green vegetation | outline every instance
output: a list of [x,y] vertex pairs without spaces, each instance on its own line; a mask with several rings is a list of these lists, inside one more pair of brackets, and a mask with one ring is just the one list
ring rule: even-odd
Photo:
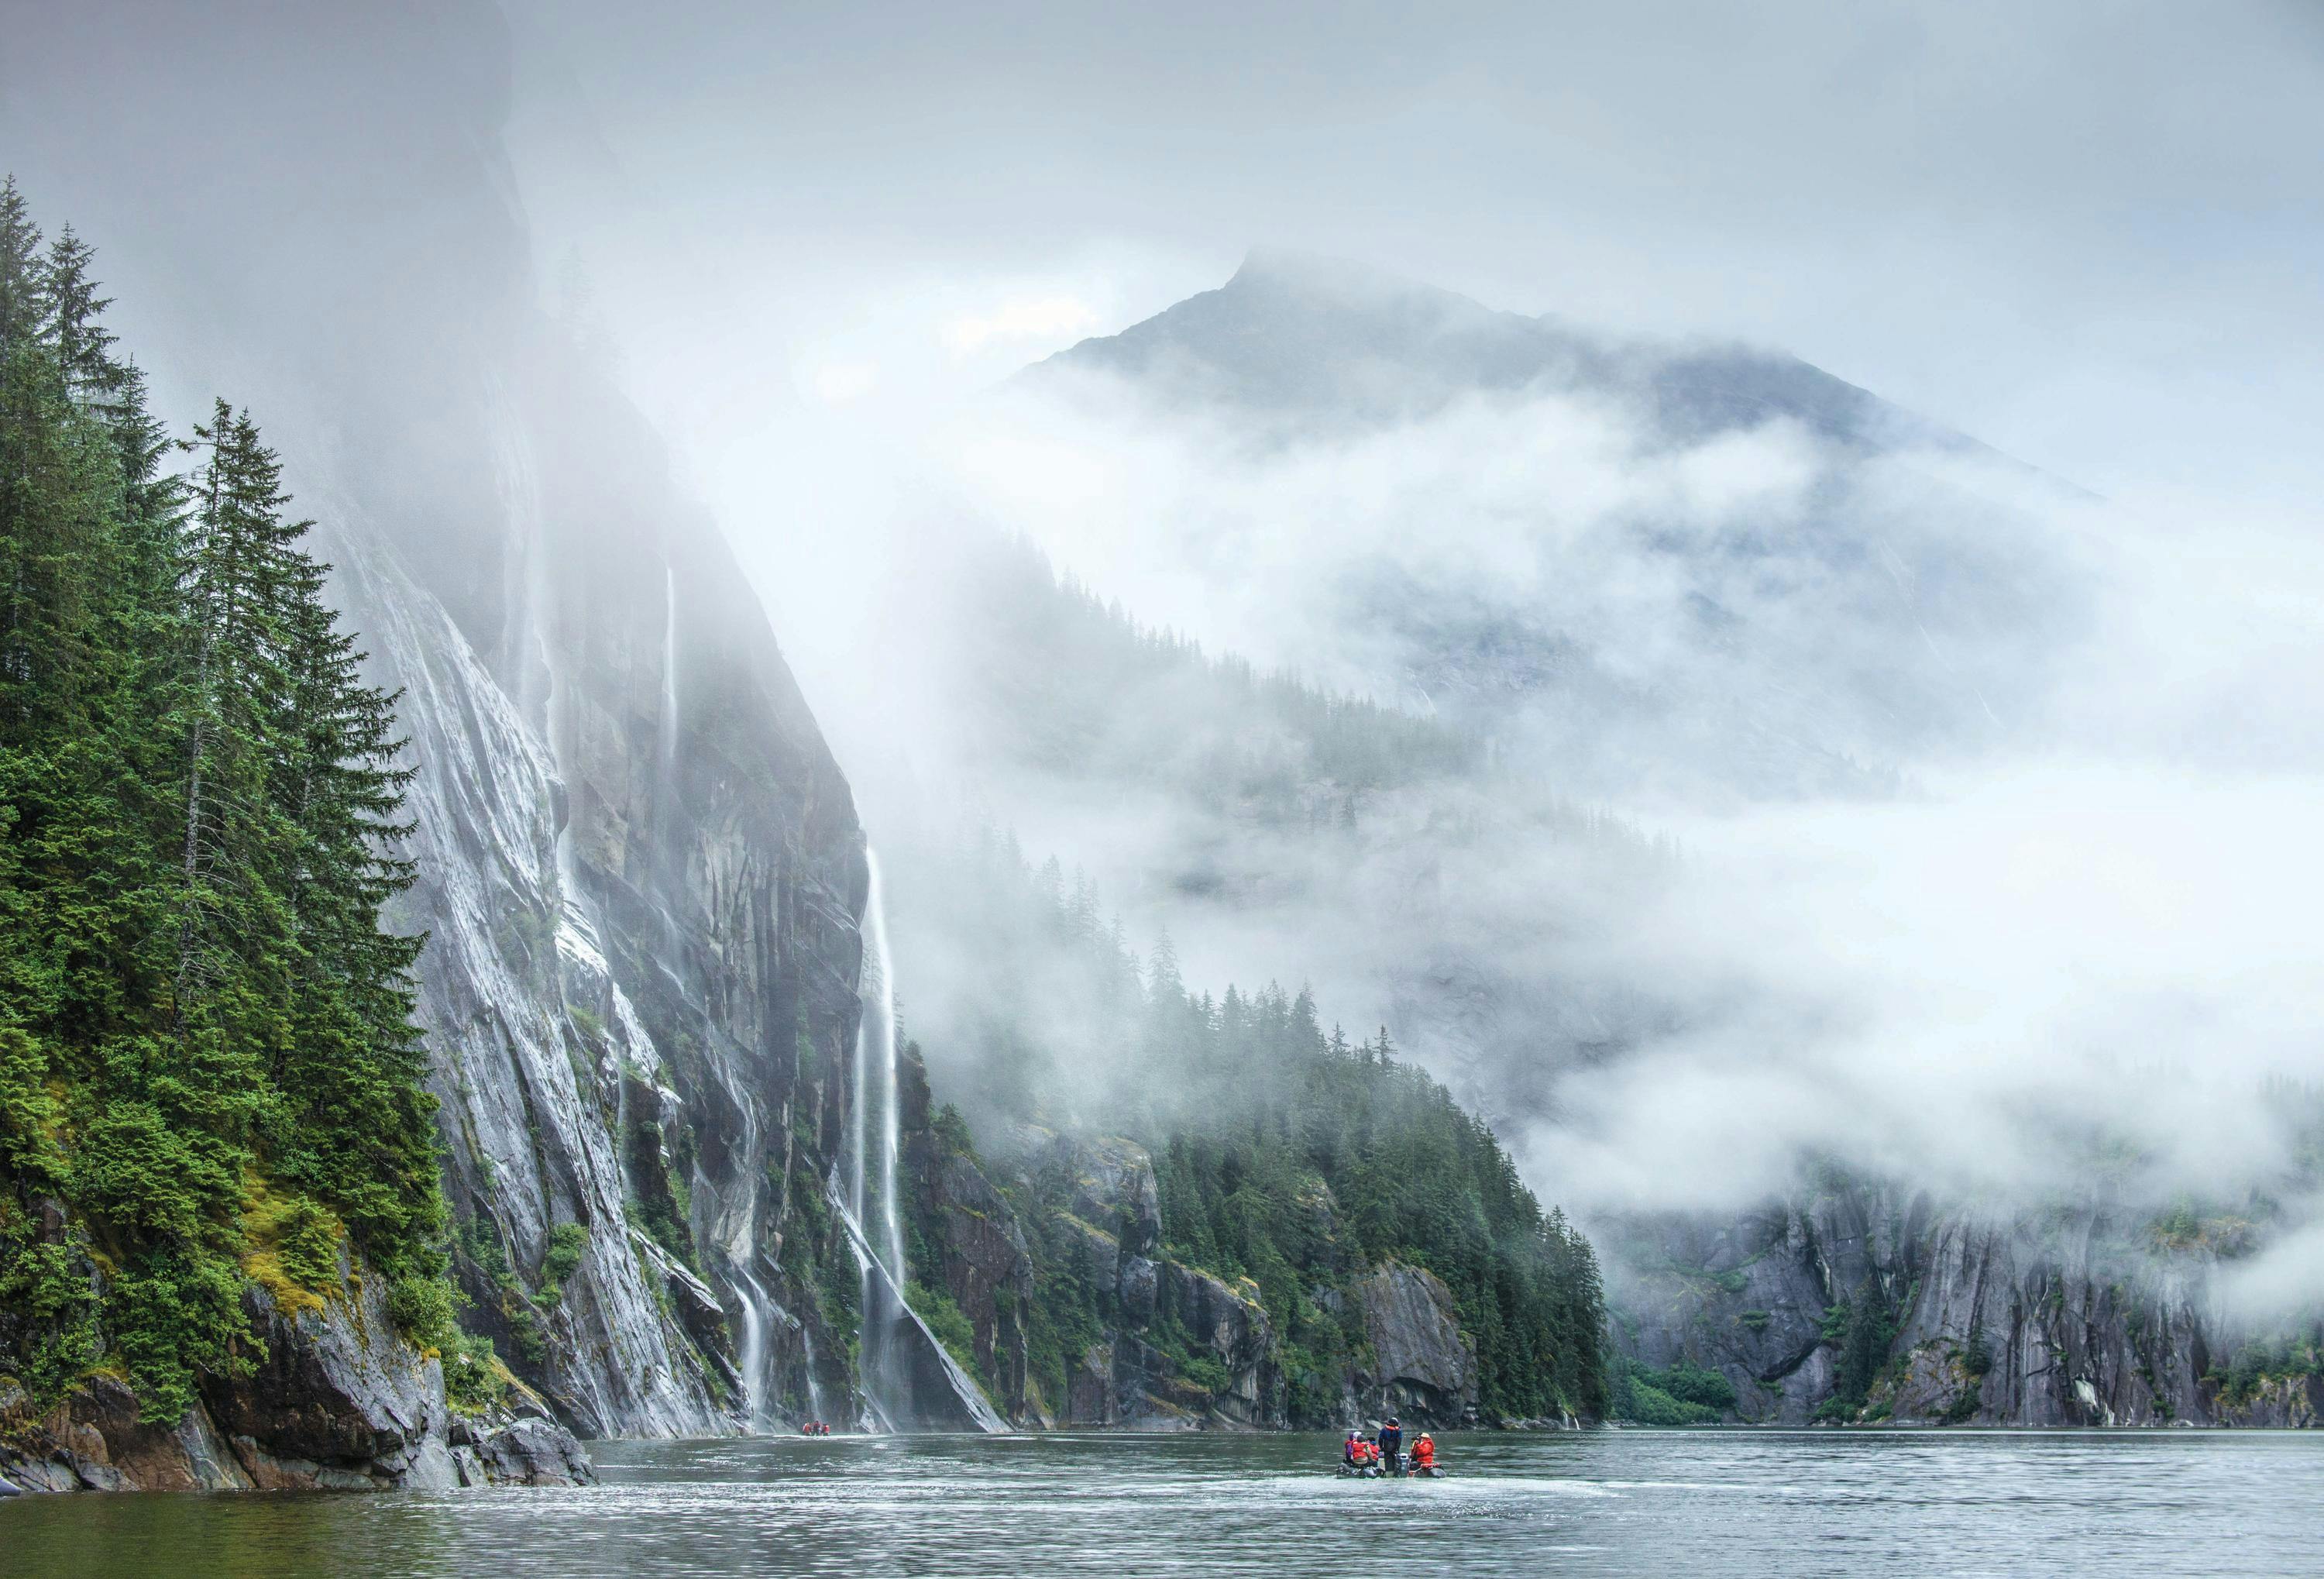
[[2324,1375],[2324,1319],[2317,1319],[2300,1329],[2246,1342],[2225,1362],[2215,1362],[2204,1380],[2217,1390],[2220,1402],[2233,1408],[2249,1403],[2271,1382]]
[[425,1344],[451,1341],[434,1137],[408,973],[422,941],[382,932],[378,910],[410,876],[392,852],[407,773],[394,765],[392,697],[360,681],[360,654],[322,597],[325,569],[300,546],[308,523],[288,518],[278,464],[248,416],[220,402],[194,436],[189,476],[163,470],[174,443],[146,409],[142,377],[105,328],[88,249],[68,230],[44,247],[12,180],[0,189],[0,1363],[45,1405],[95,1364],[115,1362],[134,1383],[146,1420],[174,1423],[191,1401],[197,1376],[245,1368],[255,1341],[241,1301],[253,1279],[291,1309],[340,1292],[342,1242],[388,1283],[390,1309]]
[[1819,1328],[1823,1341],[1838,1351],[1832,1395],[1821,1405],[1812,1418],[1821,1422],[1849,1422],[1863,1417],[1871,1390],[1888,1363],[1897,1331],[1894,1311],[1876,1279],[1868,1276],[1851,1300],[1827,1307]]
[[1246,999],[1231,988],[1219,1003],[1183,998],[1152,1004],[1144,1058],[1149,1067],[1176,1055],[1195,1076],[1131,1131],[1154,1151],[1166,1251],[1176,1259],[1229,1279],[1250,1277],[1280,1334],[1315,1364],[1329,1368],[1352,1358],[1349,1333],[1309,1297],[1333,1267],[1368,1268],[1393,1260],[1426,1268],[1451,1288],[1462,1327],[1476,1345],[1484,1409],[1517,1417],[1603,1410],[1606,1400],[1599,1350],[1604,1316],[1594,1254],[1555,1211],[1545,1215],[1486,1127],[1424,1072],[1397,1062],[1387,1035],[1353,1046],[1317,1025],[1312,996],[1272,989]]
[[588,1239],[588,1229],[576,1222],[558,1224],[550,1230],[543,1254],[540,1286],[535,1302],[543,1308],[552,1307],[562,1300],[562,1286],[580,1266]]
[[1701,1368],[1683,1359],[1668,1370],[1657,1371],[1631,1361],[1624,1366],[1613,1390],[1613,1412],[1618,1418],[1633,1423],[1662,1427],[1715,1424],[1737,1408],[1738,1396],[1732,1384],[1722,1373]]
[[[1102,926],[1086,881],[1067,891],[1054,864],[1034,873],[1008,842],[989,838],[975,854],[973,883],[996,932],[1028,938],[1043,968],[1041,1014],[1005,970],[984,998],[991,1013],[976,1038],[974,1089],[997,1101],[994,1123],[1022,1120],[1135,1140],[1153,1157],[1165,1255],[1231,1282],[1248,1278],[1275,1329],[1295,1420],[1323,1421],[1341,1372],[1361,1358],[1361,1325],[1331,1291],[1390,1260],[1428,1270],[1450,1288],[1461,1326],[1476,1346],[1483,1409],[1517,1417],[1607,1412],[1603,1295],[1591,1247],[1555,1210],[1545,1214],[1488,1128],[1425,1072],[1399,1060],[1386,1031],[1360,1043],[1323,1027],[1310,993],[1189,993],[1166,938],[1142,971],[1113,927]],[[1056,1204],[1019,1189],[1017,1202],[1038,1269],[1039,1297],[1026,1323],[1037,1384],[1054,1396],[1108,1314],[1082,1271],[1090,1231],[1118,1235],[1125,1224],[1060,1222]],[[1167,1297],[1150,1338],[1205,1390],[1202,1356],[1172,1349]],[[1068,1027],[1075,1075],[1060,1075],[1050,1043],[1028,1039],[1024,1026]]]
[[993,1382],[977,1354],[973,1325],[950,1295],[914,1281],[907,1283],[905,1299],[954,1360],[988,1392],[993,1391]]

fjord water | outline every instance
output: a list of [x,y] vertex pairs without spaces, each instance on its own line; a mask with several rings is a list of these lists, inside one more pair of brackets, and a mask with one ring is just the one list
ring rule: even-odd
[[0,1571],[13,1574],[2279,1574],[2324,1573],[2324,1433],[1631,1432],[1451,1437],[1452,1478],[1432,1482],[1347,1482],[1327,1473],[1333,1443],[1314,1436],[880,1437],[600,1444],[604,1484],[581,1491],[480,1491],[448,1494],[25,1497],[0,1506]]

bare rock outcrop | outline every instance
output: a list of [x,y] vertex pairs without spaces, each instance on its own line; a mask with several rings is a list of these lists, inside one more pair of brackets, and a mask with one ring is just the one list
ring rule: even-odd
[[1437,1277],[1422,1269],[1389,1263],[1351,1283],[1344,1295],[1358,1309],[1373,1358],[1370,1369],[1351,1379],[1351,1391],[1361,1413],[1397,1416],[1430,1426],[1447,1427],[1476,1423],[1480,1381],[1473,1343],[1461,1329],[1452,1293]]
[[[1732,1218],[1665,1218],[1618,1226],[1609,1263],[1617,1330],[1637,1362],[1657,1370],[1684,1362],[1721,1372],[1736,1389],[1735,1419],[1789,1425],[1837,1417],[1916,1424],[2098,1427],[2309,1424],[2319,1417],[2319,1388],[2313,1378],[2263,1378],[2247,1394],[2226,1394],[2216,1374],[2234,1341],[2209,1291],[2218,1260],[2240,1246],[2230,1228],[2159,1238],[2144,1214],[2100,1196],[2016,1213],[1979,1210],[1873,1182],[1836,1179]],[[1850,1321],[1872,1323],[1871,1377],[1858,1376],[1862,1396],[1842,1398],[1841,1354]]]
[[572,1484],[595,1479],[580,1443],[521,1389],[515,1405],[484,1417],[457,1417],[447,1402],[440,1361],[416,1349],[392,1327],[376,1279],[347,1265],[341,1295],[287,1314],[255,1284],[245,1291],[245,1309],[264,1346],[244,1376],[205,1379],[198,1400],[174,1427],[140,1423],[138,1399],[119,1378],[97,1372],[45,1415],[26,1418],[20,1391],[14,1408],[0,1396],[0,1477],[33,1491],[437,1490],[482,1483]]

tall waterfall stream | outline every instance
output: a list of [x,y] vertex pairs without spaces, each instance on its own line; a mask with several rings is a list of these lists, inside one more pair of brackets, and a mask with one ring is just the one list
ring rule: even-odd
[[[868,891],[862,922],[864,950],[848,1146],[827,1191],[859,1266],[861,1427],[873,1432],[908,1429],[922,1415],[914,1406],[911,1368],[903,1345],[915,1340],[935,1357],[962,1413],[985,1432],[1006,1431],[1008,1426],[977,1384],[911,1308],[904,1292],[908,1278],[899,1181],[901,1142],[898,1035],[893,970],[879,861],[867,847]],[[756,1252],[755,1224],[747,1219],[742,1233],[727,1247],[731,1291],[741,1310],[740,1361],[749,1432],[764,1433],[779,1424],[770,1364],[775,1325],[800,1326],[767,1292],[749,1263]],[[805,1334],[809,1409],[815,1417],[825,1417],[810,1334]],[[737,1091],[737,1105],[745,1115],[747,1149],[756,1152],[756,1105]],[[874,1223],[879,1237],[875,1244],[866,1226]]]

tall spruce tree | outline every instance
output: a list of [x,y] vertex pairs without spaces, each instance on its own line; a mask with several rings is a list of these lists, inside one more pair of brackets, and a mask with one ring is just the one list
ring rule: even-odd
[[362,683],[360,654],[327,605],[324,569],[301,547],[308,523],[288,517],[280,466],[248,415],[217,402],[189,485],[163,467],[171,448],[134,365],[115,354],[87,245],[67,232],[44,249],[13,180],[0,185],[0,1364],[44,1405],[110,1356],[135,1382],[146,1419],[175,1422],[206,1375],[231,1375],[253,1353],[244,1294],[254,1278],[283,1298],[337,1290],[344,1243],[386,1276],[394,1316],[424,1342],[455,1343],[439,1248],[442,1215],[409,974],[421,943],[381,930],[379,907],[410,874],[391,852],[408,772],[397,765],[392,697]]

